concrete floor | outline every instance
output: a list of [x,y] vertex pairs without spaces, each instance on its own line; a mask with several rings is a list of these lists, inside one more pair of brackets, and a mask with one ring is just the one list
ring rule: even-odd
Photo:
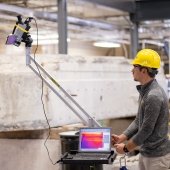
[[[61,169],[59,164],[53,165],[52,164],[49,159],[46,149],[44,146],[44,141],[46,141],[41,139],[33,140],[35,139],[28,140],[30,139],[23,140],[19,139],[0,139],[0,169],[5,170],[59,170]],[[60,153],[60,144],[59,140],[48,140],[47,144],[51,158],[55,163],[58,159],[59,161]]]

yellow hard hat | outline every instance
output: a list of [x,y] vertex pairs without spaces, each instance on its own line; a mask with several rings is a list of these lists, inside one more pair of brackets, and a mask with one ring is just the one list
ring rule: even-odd
[[135,58],[132,62],[131,64],[136,65],[140,65],[145,67],[154,68],[160,68],[160,63],[161,63],[159,54],[155,51],[151,49],[144,49],[140,50],[137,54]]

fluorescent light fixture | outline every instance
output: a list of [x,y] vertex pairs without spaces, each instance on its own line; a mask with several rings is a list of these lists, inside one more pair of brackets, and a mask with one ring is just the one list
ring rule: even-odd
[[94,42],[93,45],[97,47],[110,48],[117,48],[121,46],[119,43],[109,42],[99,41],[101,42]]

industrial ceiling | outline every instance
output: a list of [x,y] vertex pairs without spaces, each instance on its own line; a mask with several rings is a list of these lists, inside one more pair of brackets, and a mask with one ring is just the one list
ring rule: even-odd
[[[119,42],[127,44],[130,44],[130,30],[133,29],[133,23],[135,22],[139,23],[139,38],[140,42],[149,42],[155,44],[163,43],[165,39],[169,39],[170,35],[170,14],[169,10],[170,2],[167,0],[99,0],[67,0],[67,16],[68,26],[68,37],[72,42],[72,40],[88,42],[101,41],[110,41]],[[58,36],[57,29],[58,31],[58,7],[57,0],[0,0],[0,25],[1,35],[2,39],[6,37],[11,32],[16,21],[16,17],[19,13],[25,17],[32,16],[36,18],[38,23],[39,31],[39,38],[41,39],[56,40],[57,40]],[[35,24],[33,23],[32,29],[31,29],[33,36],[36,35],[36,31]]]

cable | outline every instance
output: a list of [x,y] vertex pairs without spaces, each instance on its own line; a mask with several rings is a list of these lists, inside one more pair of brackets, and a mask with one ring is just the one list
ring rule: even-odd
[[[48,120],[48,118],[45,111],[45,107],[43,99],[44,90],[43,92],[44,86],[44,81],[39,68],[36,63],[36,62],[33,63],[36,65],[36,66],[42,81],[41,88],[41,100],[43,108],[43,112],[46,120],[47,121],[48,129],[48,134],[46,139],[45,140],[44,145],[47,151],[48,155],[49,158],[52,164],[54,165],[58,162],[57,161],[54,163],[50,156],[50,154],[48,148],[46,144],[49,138],[51,133],[51,129],[50,124]],[[36,61],[35,59],[36,57],[36,53],[38,49],[38,26],[35,18],[33,18],[34,21],[36,26],[37,38],[37,42],[36,47],[34,53],[34,61]]]

